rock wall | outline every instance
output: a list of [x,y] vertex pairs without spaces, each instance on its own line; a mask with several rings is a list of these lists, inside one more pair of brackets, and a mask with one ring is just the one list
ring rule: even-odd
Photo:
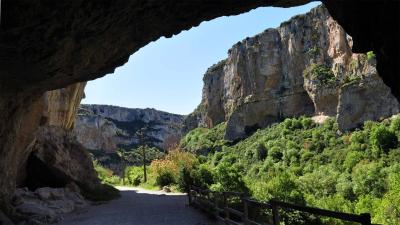
[[202,102],[196,111],[188,117],[185,127],[195,127],[194,118],[198,118],[196,125],[210,127],[227,120],[227,126],[225,138],[233,141],[244,137],[259,128],[267,126],[284,118],[305,115],[336,116],[340,129],[345,130],[353,128],[366,120],[373,120],[390,116],[399,111],[398,101],[390,94],[390,90],[381,80],[376,70],[376,62],[373,55],[351,53],[352,40],[330,15],[325,7],[320,6],[313,9],[307,14],[296,16],[275,29],[269,29],[251,38],[247,38],[233,46],[228,52],[228,58],[211,67],[204,76],[204,82]]
[[115,106],[101,105],[81,105],[76,118],[76,123],[74,129],[78,141],[87,148],[93,150],[99,150],[111,153],[115,152],[119,148],[124,148],[128,150],[136,146],[140,143],[139,130],[145,126],[147,131],[144,135],[148,137],[147,144],[166,150],[172,145],[176,144],[180,139],[183,120],[184,117],[180,115],[164,112],[153,109],[133,109]]
[[72,132],[74,126],[77,109],[84,94],[85,83],[78,83],[62,89],[46,92],[41,98],[38,104],[38,108],[41,112],[41,116],[39,124],[35,133],[35,139],[26,149],[25,157],[20,165],[17,177],[17,186],[28,187],[34,190],[41,187],[63,187],[70,183],[75,183],[82,187],[89,189],[100,183],[94,170],[91,159],[87,151],[76,139]]

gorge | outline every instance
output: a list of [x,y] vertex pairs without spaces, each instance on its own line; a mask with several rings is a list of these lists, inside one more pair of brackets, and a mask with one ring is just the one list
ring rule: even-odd
[[[4,0],[2,6],[2,17],[0,31],[0,171],[0,202],[1,210],[10,217],[17,218],[11,202],[17,187],[28,186],[34,188],[46,186],[57,187],[73,183],[84,189],[94,189],[100,185],[89,155],[71,133],[79,103],[83,95],[84,82],[103,76],[127,61],[129,55],[148,43],[162,36],[169,37],[204,21],[224,15],[238,14],[260,6],[277,6],[286,7],[304,4],[309,1],[298,0],[288,1],[193,1],[189,3],[178,1],[114,1],[110,2],[84,1],[19,1]],[[368,119],[377,119],[396,112],[397,102],[394,97],[399,98],[398,66],[399,56],[399,3],[395,1],[366,1],[362,4],[355,1],[337,1],[325,0],[323,2],[332,16],[353,39],[352,50],[356,54],[372,51],[376,54],[376,72],[374,67],[375,59],[370,60],[350,53],[351,45],[344,43],[344,32],[339,29],[337,49],[345,51],[341,56],[358,60],[356,67],[345,71],[356,73],[356,82],[341,88],[338,95],[335,88],[327,93],[316,92],[313,79],[305,80],[300,76],[308,63],[300,64],[297,75],[287,84],[276,86],[268,97],[276,97],[278,91],[289,92],[278,88],[295,88],[302,104],[291,111],[287,116],[318,113],[337,116],[345,129]],[[207,119],[202,125],[211,127],[225,120],[236,121],[240,126],[230,123],[227,137],[234,140],[246,135],[246,129],[251,131],[277,120],[276,116],[281,107],[271,109],[273,116],[270,121],[247,121],[243,115],[260,112],[266,109],[255,104],[255,100],[266,100],[263,86],[273,87],[274,80],[264,81],[260,87],[254,86],[254,92],[242,88],[244,95],[230,96],[233,108],[227,104],[213,101],[207,96],[207,113],[198,117]],[[350,103],[366,95],[374,96],[362,104],[375,105],[370,110],[379,109],[379,113],[365,111],[366,109]],[[326,46],[322,44],[315,59],[307,58],[309,62],[325,63],[325,57],[332,57],[323,50]],[[243,42],[232,49],[232,61],[227,64],[231,69],[235,68],[235,54],[240,60]],[[219,77],[224,66],[223,62],[210,71]],[[271,30],[259,37],[271,38],[280,32]],[[367,94],[377,84],[380,95]],[[338,107],[325,106],[326,101],[337,102]],[[223,109],[225,113],[216,117],[212,111]],[[192,129],[199,125],[196,118],[191,124]],[[367,77],[357,84],[360,73]],[[354,111],[358,114],[355,119],[348,119]],[[43,170],[26,170],[32,166]],[[381,80],[391,89],[392,96]],[[244,44],[252,46],[253,39]],[[232,79],[241,78],[231,73]],[[351,61],[347,62],[345,67],[351,67]],[[328,41],[320,39],[318,44]],[[356,86],[355,90],[348,88]]]

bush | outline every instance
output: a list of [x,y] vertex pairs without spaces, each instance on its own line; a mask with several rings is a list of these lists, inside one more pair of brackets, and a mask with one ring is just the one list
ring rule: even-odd
[[368,53],[367,51],[367,58],[368,60],[375,59],[376,56],[373,51],[369,51]]
[[375,148],[383,151],[386,153],[388,153],[390,149],[394,148],[397,146],[398,142],[397,135],[396,137],[395,133],[386,128],[386,127],[382,125],[372,129],[372,131],[370,137],[370,142]]
[[310,66],[306,68],[303,72],[303,76],[311,80],[313,80],[317,81],[322,85],[334,85],[338,82],[335,76],[331,70],[327,65],[323,64],[311,64]]
[[248,193],[249,192],[247,187],[246,186],[242,176],[239,171],[238,168],[233,165],[229,164],[225,162],[226,163],[221,163],[215,168],[214,177],[215,182],[220,184],[221,187],[223,191],[232,191]]
[[156,179],[156,184],[161,187],[167,186],[175,183],[175,177],[171,172],[165,171],[163,173],[159,174],[157,174]]
[[141,166],[131,166],[133,167],[128,167],[126,170],[126,177],[129,183],[130,184],[134,186],[138,186],[139,185],[143,182],[143,178],[144,174],[143,167]]
[[275,146],[276,147],[271,148],[268,153],[269,156],[276,162],[281,160],[283,156],[282,152],[281,152],[280,148]]
[[364,195],[368,193],[377,198],[381,198],[384,192],[386,187],[385,176],[384,172],[379,164],[375,162],[370,163],[366,161],[362,161],[354,167],[352,174],[353,188],[354,193],[358,196]]

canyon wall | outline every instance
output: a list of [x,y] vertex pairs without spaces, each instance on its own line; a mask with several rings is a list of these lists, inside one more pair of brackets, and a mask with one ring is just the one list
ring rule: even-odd
[[[95,159],[100,163],[118,173],[122,172],[124,165],[124,161],[116,152],[120,149],[127,153],[133,151],[144,141],[148,146],[157,147],[161,153],[177,144],[181,137],[181,131],[184,117],[180,115],[160,111],[153,109],[133,109],[115,106],[101,105],[81,105],[78,112],[74,129],[74,133],[80,143],[92,152]],[[143,139],[141,139],[140,134],[141,129],[143,129]]]
[[[67,87],[47,92],[43,95],[40,102],[41,114],[40,123],[35,135],[35,139],[27,149],[26,160],[21,165],[18,176],[17,186],[26,186],[33,190],[40,187],[63,187],[71,182],[88,189],[92,188],[99,183],[96,172],[94,171],[91,159],[87,151],[76,139],[72,131],[75,123],[75,117],[80,102],[84,95],[84,91],[85,83],[78,83]],[[85,173],[80,172],[85,170]]]
[[225,138],[233,141],[244,137],[259,128],[265,127],[288,117],[294,117],[302,115],[326,117],[337,117],[340,130],[348,130],[358,126],[367,120],[376,120],[398,113],[399,107],[397,100],[380,78],[376,69],[376,60],[373,54],[356,54],[351,51],[352,39],[330,15],[325,7],[321,6],[313,9],[307,14],[296,16],[274,29],[268,29],[254,37],[248,38],[234,45],[228,52],[228,58],[209,68],[203,78],[204,84],[201,104],[185,121],[184,132],[198,126],[210,127],[227,120],[227,126]]

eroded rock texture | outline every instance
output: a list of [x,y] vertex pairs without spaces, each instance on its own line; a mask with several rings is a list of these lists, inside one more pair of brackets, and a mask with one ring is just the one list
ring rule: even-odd
[[61,220],[63,215],[79,209],[85,208],[89,205],[80,194],[67,188],[50,188],[49,187],[36,189],[35,191],[30,191],[25,188],[17,189],[13,198],[12,204],[20,215],[27,217],[27,221],[23,224],[51,224]]
[[81,105],[77,116],[74,131],[79,142],[83,144],[86,148],[93,150],[99,150],[114,154],[119,147],[127,150],[138,145],[140,141],[139,133],[140,129],[145,128],[146,141],[148,145],[154,146],[166,150],[170,147],[178,142],[181,136],[180,134],[184,117],[180,115],[165,112],[153,109],[133,109],[115,106],[101,105]]
[[[120,149],[126,152],[134,151],[139,145],[144,144],[158,149],[162,152],[176,145],[180,141],[183,121],[184,117],[180,115],[164,112],[153,109],[133,109],[115,106],[101,105],[81,105],[77,116],[74,131],[78,141],[84,146],[92,152],[96,160],[104,166],[108,167],[118,174],[122,172],[126,163],[121,158],[116,151]],[[142,141],[140,136],[142,127],[144,128]]]
[[398,112],[399,108],[398,102],[379,77],[375,67],[376,63],[374,55],[354,54],[351,50],[352,40],[329,14],[325,7],[320,6],[314,9],[309,13],[297,16],[275,29],[269,29],[260,34],[242,41],[235,45],[229,50],[227,59],[211,67],[204,76],[203,100],[198,109],[191,115],[187,127],[193,127],[192,118],[199,118],[198,126],[210,127],[227,120],[227,126],[225,138],[233,141],[244,137],[259,128],[267,126],[284,118],[305,115],[337,116],[340,129],[345,130],[353,128],[368,120],[376,120],[382,117],[388,117]]

